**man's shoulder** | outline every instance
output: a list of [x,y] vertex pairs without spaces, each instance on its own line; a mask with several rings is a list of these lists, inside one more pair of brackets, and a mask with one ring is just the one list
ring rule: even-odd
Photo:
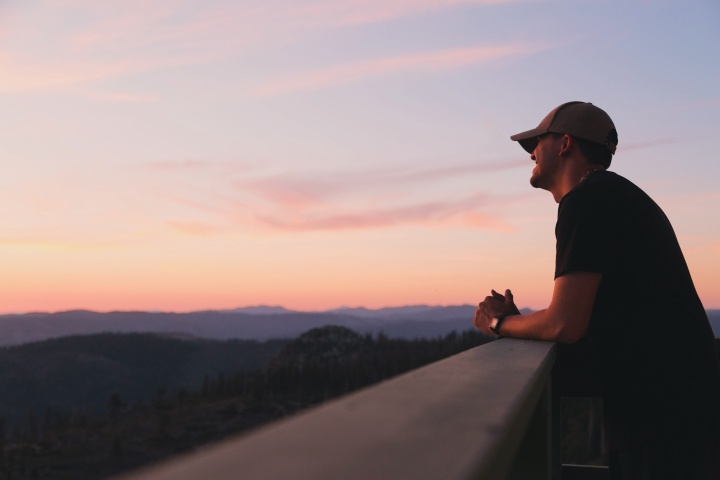
[[564,197],[558,206],[558,222],[577,223],[579,218],[585,218],[592,219],[594,223],[611,225],[631,221],[634,215],[647,210],[647,206],[655,204],[646,193],[629,180],[615,172],[601,171],[594,173]]
[[565,196],[562,201],[576,202],[600,200],[609,205],[615,203],[621,205],[626,202],[631,202],[634,200],[648,197],[646,193],[638,186],[626,178],[612,171],[600,171],[589,175],[587,179],[580,184]]
[[586,180],[580,184],[576,190],[581,191],[585,190],[590,191],[615,188],[616,189],[634,189],[641,190],[634,183],[616,172],[604,170],[592,173]]

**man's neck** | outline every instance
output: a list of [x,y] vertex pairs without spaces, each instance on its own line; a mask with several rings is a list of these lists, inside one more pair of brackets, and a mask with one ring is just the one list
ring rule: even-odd
[[558,183],[557,187],[551,191],[556,202],[559,203],[563,197],[586,179],[592,171],[605,170],[604,166],[597,164],[591,164],[584,161],[578,162],[571,162]]

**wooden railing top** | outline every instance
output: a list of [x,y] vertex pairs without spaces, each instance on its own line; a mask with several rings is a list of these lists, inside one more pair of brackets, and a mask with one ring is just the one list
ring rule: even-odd
[[503,471],[511,461],[538,399],[547,383],[555,356],[554,343],[500,339],[397,377],[241,436],[196,451],[124,477],[125,480],[274,479],[312,480],[327,479],[449,479],[489,478],[493,473]]

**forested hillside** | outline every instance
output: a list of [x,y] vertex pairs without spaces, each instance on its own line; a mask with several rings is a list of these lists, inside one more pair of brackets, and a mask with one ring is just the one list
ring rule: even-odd
[[[249,429],[489,341],[474,330],[427,339],[410,340],[358,333],[344,327],[330,326],[310,330],[294,340],[252,341],[211,341],[182,336],[162,336],[150,334],[103,334],[59,339],[0,349],[0,479],[93,480],[142,466]],[[591,464],[604,460],[599,429],[602,422],[600,403],[591,399],[573,399],[564,404],[564,454],[574,462]]]
[[242,341],[216,342],[142,335],[99,335],[55,340],[0,350],[0,388],[13,390],[13,406],[4,405],[7,414],[17,407],[25,414],[7,416],[0,439],[0,479],[98,479],[176,454],[248,429],[488,341],[486,337],[472,331],[430,339],[406,340],[356,333],[346,328],[330,326],[311,330],[293,341],[255,342]]
[[175,391],[200,385],[206,376],[230,375],[242,371],[254,371],[265,366],[289,340],[280,340],[263,342],[238,340],[210,341],[184,336],[180,337],[148,334],[100,334],[60,338],[16,347],[0,348],[0,417],[4,418],[7,426],[12,427],[32,417],[43,417],[54,410],[90,413],[105,412],[109,397],[119,394],[125,403],[132,404],[151,400],[157,390]]

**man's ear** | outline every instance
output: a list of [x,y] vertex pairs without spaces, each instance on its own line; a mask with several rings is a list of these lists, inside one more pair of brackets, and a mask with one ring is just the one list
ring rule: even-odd
[[561,149],[559,153],[560,155],[564,155],[569,153],[571,148],[574,144],[574,140],[573,139],[570,135],[566,134],[564,134],[561,141]]

